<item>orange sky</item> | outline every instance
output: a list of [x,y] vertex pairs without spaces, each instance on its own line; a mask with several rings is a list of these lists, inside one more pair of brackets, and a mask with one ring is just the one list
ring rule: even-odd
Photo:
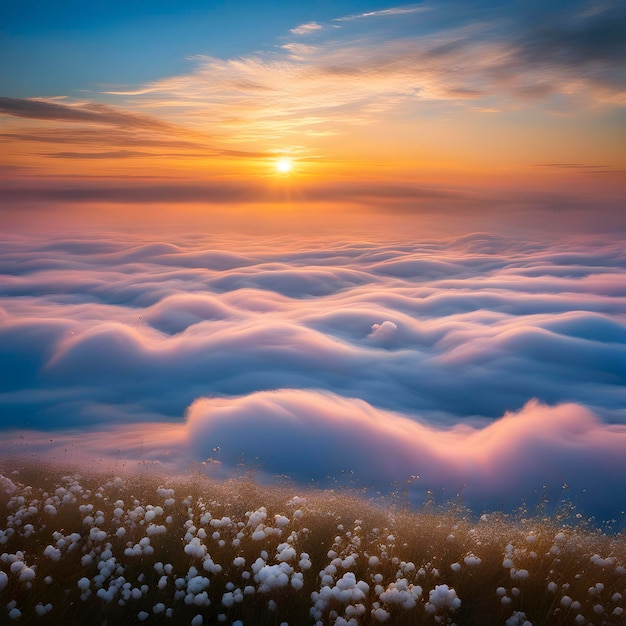
[[[170,202],[171,209],[188,204],[222,207],[260,205],[266,214],[268,204],[312,203],[334,207],[335,214],[356,205],[368,213],[444,213],[457,202],[497,204],[505,196],[509,204],[528,205],[530,192],[542,207],[556,194],[560,204],[584,202],[589,209],[620,206],[626,186],[625,91],[618,64],[619,50],[611,48],[611,25],[624,17],[618,5],[607,5],[592,11],[577,3],[546,9],[546,23],[542,30],[522,12],[513,16],[488,3],[479,11],[455,14],[451,3],[433,4],[410,4],[294,24],[259,50],[219,57],[200,54],[190,57],[180,72],[133,84],[78,85],[67,93],[0,97],[2,211],[85,202],[103,206]],[[285,156],[293,161],[290,173],[277,172],[276,160]],[[142,193],[157,182],[161,192]]]

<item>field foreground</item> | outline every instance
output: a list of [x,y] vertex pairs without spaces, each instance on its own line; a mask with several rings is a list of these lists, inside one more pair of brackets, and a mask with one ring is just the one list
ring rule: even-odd
[[0,623],[47,624],[276,624],[347,624],[570,625],[623,624],[626,599],[626,542],[623,534],[606,535],[583,526],[571,527],[555,517],[484,515],[476,522],[461,509],[408,511],[399,506],[368,503],[351,494],[331,491],[302,491],[291,486],[263,487],[246,477],[218,483],[203,476],[169,477],[146,472],[124,475],[82,473],[41,465],[18,465],[13,462],[0,465]]

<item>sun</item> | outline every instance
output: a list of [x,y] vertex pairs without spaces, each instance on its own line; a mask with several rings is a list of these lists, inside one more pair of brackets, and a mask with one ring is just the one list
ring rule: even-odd
[[293,164],[291,159],[287,157],[282,157],[278,159],[275,164],[275,167],[278,173],[285,174],[289,173],[293,169]]

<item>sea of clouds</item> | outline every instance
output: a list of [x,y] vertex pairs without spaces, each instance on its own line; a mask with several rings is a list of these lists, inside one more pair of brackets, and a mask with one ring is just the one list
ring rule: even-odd
[[49,455],[65,460],[94,458],[157,461],[183,468],[202,460],[224,472],[243,463],[266,475],[285,475],[302,482],[338,480],[384,492],[411,482],[411,495],[420,500],[428,489],[452,498],[459,492],[474,506],[513,507],[523,498],[536,503],[543,488],[555,499],[566,493],[585,510],[601,516],[619,516],[626,500],[626,254],[620,240],[526,241],[484,233],[446,239],[341,240],[330,237],[302,239],[198,235],[157,240],[151,237],[99,233],[64,237],[4,236],[0,245],[0,419],[2,454]]

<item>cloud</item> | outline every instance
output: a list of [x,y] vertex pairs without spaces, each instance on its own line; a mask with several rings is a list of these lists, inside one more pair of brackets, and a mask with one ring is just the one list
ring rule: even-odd
[[306,35],[323,29],[324,27],[316,22],[308,22],[290,30],[291,33],[297,35]]
[[469,9],[466,4],[444,2],[436,7],[420,5],[387,9],[337,19],[342,28],[320,29],[314,21],[294,29],[292,33],[318,32],[315,46],[289,42],[277,50],[229,59],[197,56],[193,72],[160,80],[146,86],[147,92],[132,97],[136,106],[170,109],[174,101],[184,106],[184,119],[199,124],[209,118],[216,127],[236,133],[238,141],[267,141],[280,136],[282,141],[319,137],[378,121],[390,110],[421,111],[428,103],[452,103],[474,110],[516,110],[534,100],[560,99],[576,109],[600,104],[623,105],[626,84],[621,69],[623,53],[618,34],[625,16],[619,4],[605,4],[601,10],[590,13],[582,3],[546,8],[541,20],[523,6],[513,18],[506,7],[480,5]]
[[541,167],[561,169],[581,169],[604,168],[609,168],[611,165],[606,165],[575,163],[540,163],[534,165],[537,167]]
[[[143,171],[135,175],[97,176],[77,173],[65,176],[29,178],[11,176],[0,182],[0,211],[19,222],[35,211],[52,218],[62,212],[69,224],[93,216],[117,228],[151,218],[150,206],[159,207],[159,214],[172,222],[182,215],[170,205],[186,205],[199,223],[213,219],[231,229],[258,228],[260,224],[283,229],[298,229],[303,219],[316,231],[330,228],[329,218],[340,224],[360,225],[364,231],[374,228],[402,232],[413,219],[419,219],[423,233],[448,235],[486,228],[506,232],[532,233],[549,229],[558,229],[567,232],[620,232],[626,230],[626,217],[622,210],[622,195],[607,188],[600,196],[595,190],[576,192],[531,192],[524,190],[497,191],[433,185],[390,184],[388,180],[371,178],[366,182],[347,179],[339,181],[299,180],[273,181],[266,179],[213,178],[206,180],[190,180],[161,176]],[[384,269],[389,273],[418,271],[422,260],[400,258],[395,265],[387,264]],[[427,271],[445,271],[445,263],[429,263]],[[121,215],[110,210],[116,206],[132,206],[132,210]],[[60,157],[69,160],[82,158],[82,153],[69,152]],[[267,205],[289,207],[286,212],[267,211]],[[224,154],[224,158],[246,158],[244,153]],[[87,214],[81,209],[86,202],[95,208]],[[107,159],[107,153],[91,157],[93,161]],[[201,211],[203,206],[210,206],[212,211]],[[265,153],[258,153],[255,158],[265,158]]]
[[195,149],[206,149],[207,145],[197,142],[189,141],[173,137],[156,136],[135,129],[131,132],[127,129],[109,129],[105,134],[98,128],[38,128],[29,132],[0,134],[0,138],[7,140],[13,140],[23,142],[32,142],[58,144],[83,145],[91,147],[98,146],[149,147],[166,148]]
[[[559,485],[562,481],[590,490],[601,483],[623,492],[624,397],[626,385],[626,265],[620,238],[527,240],[483,232],[440,239],[338,240],[336,235],[305,239],[169,233],[164,238],[98,233],[69,237],[4,235],[0,249],[0,416],[0,428],[40,430],[40,442],[73,442],[84,450],[118,450],[132,459],[136,444],[123,444],[125,434],[153,430],[151,453],[156,460],[169,447],[168,462],[198,460],[220,439],[224,468],[242,453],[261,458],[266,472],[322,476],[348,470],[377,488],[416,473],[422,476],[420,487],[453,490],[463,484],[476,503],[528,495],[542,484]],[[100,435],[70,434],[87,426]],[[601,510],[600,494],[592,506]]]
[[[579,510],[605,520],[621,516],[620,497],[624,490],[626,425],[607,425],[586,408],[576,404],[547,406],[534,401],[481,427],[460,424],[446,429],[374,407],[366,402],[325,391],[294,389],[280,389],[231,398],[198,398],[188,407],[184,424],[150,423],[148,414],[134,416],[145,421],[129,425],[122,422],[82,433],[29,431],[20,436],[9,430],[2,446],[2,452],[43,455],[73,463],[98,461],[102,464],[156,463],[171,471],[179,470],[192,458],[200,462],[210,460],[211,469],[224,477],[243,463],[255,469],[258,477],[288,476],[297,483],[353,486],[372,494],[389,493],[399,485],[406,486],[408,497],[414,502],[422,502],[434,491],[440,500],[463,498],[463,502],[477,510],[514,510],[524,499],[530,506],[541,501],[540,493],[556,501],[564,495],[574,500]],[[112,416],[102,410],[102,421]]]
[[378,410],[362,401],[314,391],[278,390],[232,399],[199,399],[189,408],[186,423],[187,442],[197,458],[210,457],[214,448],[219,447],[219,460],[234,467],[242,458],[252,460],[267,474],[295,474],[296,479],[323,481],[328,475],[338,477],[346,473],[355,476],[360,484],[386,489],[392,482],[418,475],[426,488],[435,484],[453,494],[460,488],[467,499],[502,498],[512,504],[542,483],[558,493],[565,481],[573,490],[594,489],[600,481],[606,490],[593,503],[614,511],[618,508],[604,502],[604,494],[624,489],[626,426],[607,426],[586,409],[573,404],[550,407],[531,401],[518,412],[508,414],[482,429],[462,425],[446,430],[434,428],[392,413]]
[[40,181],[36,184],[21,186],[12,183],[3,189],[3,204],[34,202],[48,204],[52,202],[75,203],[163,204],[180,203],[237,203],[246,201],[263,203],[276,200],[267,188],[257,185],[245,185],[241,183],[228,181],[206,182],[171,182],[147,183],[123,181],[123,185],[118,182],[92,180],[66,182],[50,181]]
[[[403,205],[409,208],[417,203],[432,202],[447,202],[459,204],[476,203],[475,198],[471,194],[443,188],[402,185],[390,185],[384,182],[378,184],[374,181],[367,184],[353,182],[301,184],[297,189],[299,195],[296,199],[282,187],[271,186],[263,182],[220,180],[203,182],[197,181],[179,181],[148,183],[102,180],[96,177],[89,180],[47,180],[43,178],[25,185],[12,181],[3,186],[0,205],[12,206],[16,203],[61,201],[65,203],[103,202],[112,203],[154,203],[159,204],[177,202],[216,203],[251,203],[286,202],[290,203],[339,202],[380,206],[381,200],[386,200],[389,207],[401,209]],[[47,155],[52,157],[71,159],[86,158],[97,159],[145,156],[159,156],[135,151],[114,151],[101,153],[65,152]],[[248,156],[267,157],[268,153],[246,153],[229,151],[224,156],[243,157]]]
[[546,62],[572,73],[570,78],[584,83],[590,79],[598,86],[614,91],[615,98],[623,103],[626,85],[626,78],[621,60],[626,54],[626,44],[624,40],[623,33],[626,28],[626,8],[622,2],[606,2],[590,11],[585,4],[575,5],[572,11],[557,12],[552,16],[523,30],[515,43],[514,62],[516,66],[525,64],[534,68],[545,66]]
[[156,153],[150,153],[138,151],[126,150],[114,150],[116,151],[98,152],[63,152],[49,153],[42,155],[48,157],[64,159],[118,159],[157,156],[163,156]]
[[57,102],[51,102],[43,100],[0,97],[0,114],[30,119],[66,122],[90,123],[117,126],[123,128],[131,128],[161,130],[172,130],[172,125],[159,119],[141,114],[122,110],[100,103],[64,104]]
[[374,339],[383,341],[391,338],[395,335],[398,328],[396,324],[392,322],[387,320],[379,324],[372,324],[372,331],[369,336]]
[[189,159],[198,158],[203,159],[220,156],[223,157],[246,158],[275,158],[275,154],[264,152],[251,152],[231,150],[217,150],[210,152],[163,153],[155,152],[147,152],[132,150],[114,150],[103,152],[71,152],[39,153],[43,156],[54,158],[67,159],[119,159],[149,157],[164,157],[176,159]]
[[[163,118],[95,102],[64,103],[38,99],[24,99],[0,97],[0,116],[10,116],[16,119],[12,124],[7,121],[4,133],[0,134],[0,140],[19,145],[21,153],[37,157],[69,159],[132,159],[150,156],[160,156],[175,159],[183,157],[200,157],[239,156],[236,151],[218,148],[203,134],[169,122]],[[58,147],[57,151],[49,153],[32,152],[31,143],[43,143]],[[90,151],[69,151],[61,149],[67,145],[85,147]],[[159,148],[160,153],[137,150],[132,148]],[[251,156],[242,151],[240,156]]]
[[333,21],[342,22],[356,20],[364,18],[378,18],[382,17],[404,15],[430,10],[430,7],[422,5],[416,5],[412,6],[396,7],[393,8],[373,11],[337,18]]

